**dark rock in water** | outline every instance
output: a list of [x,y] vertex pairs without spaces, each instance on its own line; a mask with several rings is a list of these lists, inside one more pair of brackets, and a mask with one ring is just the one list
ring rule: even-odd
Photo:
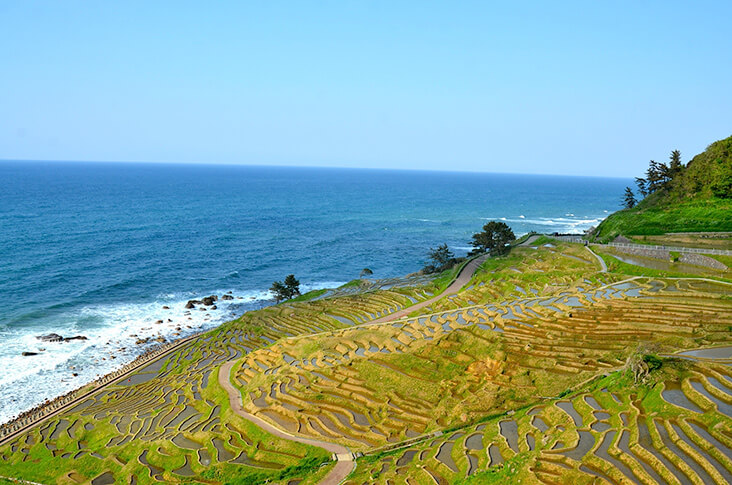
[[77,377],[78,375],[78,373],[72,373],[73,378],[74,377]]
[[217,302],[218,298],[216,295],[210,295],[212,296],[204,297],[202,300],[203,304],[207,306],[213,305],[216,300]]
[[232,300],[234,299],[232,295],[228,294],[224,294],[221,299],[224,300]]
[[71,337],[67,337],[63,339],[66,342],[73,340],[87,340],[89,339],[85,336],[81,335],[76,335],[78,336]]
[[36,338],[44,342],[59,342],[63,341],[63,337],[57,334],[53,333],[47,335],[37,336]]
[[158,324],[162,324],[163,322],[163,320],[158,320],[154,323]]
[[195,304],[194,304],[193,300],[189,300],[186,304],[185,307],[186,309],[190,309],[195,308]]
[[40,355],[36,352],[29,352],[25,351],[27,352],[22,352],[22,356],[31,356]]
[[169,306],[165,305],[161,307],[163,308],[161,309],[169,310],[170,308]]
[[214,310],[218,309],[217,308],[217,307],[218,306],[214,305],[209,309]]
[[144,344],[148,342],[149,340],[149,338],[138,338],[135,343],[138,345]]

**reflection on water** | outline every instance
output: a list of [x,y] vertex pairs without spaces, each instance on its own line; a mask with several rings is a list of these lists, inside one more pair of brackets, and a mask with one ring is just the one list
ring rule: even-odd
[[678,353],[679,355],[686,356],[709,359],[732,359],[732,346],[724,346],[726,347],[721,347],[702,349],[692,350]]

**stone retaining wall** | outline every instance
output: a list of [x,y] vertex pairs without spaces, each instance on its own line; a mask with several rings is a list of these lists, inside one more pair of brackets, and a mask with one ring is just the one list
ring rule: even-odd
[[715,269],[722,271],[726,271],[728,268],[726,265],[715,259],[710,257],[699,254],[683,254],[679,257],[681,262],[694,265],[707,267]]

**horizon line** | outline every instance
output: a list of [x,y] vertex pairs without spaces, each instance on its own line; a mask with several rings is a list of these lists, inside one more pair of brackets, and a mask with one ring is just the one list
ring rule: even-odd
[[20,159],[0,158],[0,163],[7,162],[35,163],[40,162],[60,163],[99,164],[164,165],[211,166],[221,167],[226,166],[268,168],[288,168],[321,169],[363,170],[384,171],[396,171],[423,172],[481,174],[538,176],[571,177],[623,179],[632,179],[634,176],[622,176],[544,173],[507,172],[472,170],[438,169],[404,168],[368,167],[341,166],[337,165],[298,165],[276,164],[263,164],[236,162],[188,162],[116,160],[90,160],[42,159]]

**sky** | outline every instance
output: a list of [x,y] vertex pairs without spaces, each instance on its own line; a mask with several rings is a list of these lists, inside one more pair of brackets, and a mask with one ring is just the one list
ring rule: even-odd
[[666,161],[671,150],[679,148],[685,161],[714,141],[732,135],[732,36],[729,31],[731,1],[505,2],[360,1],[138,2],[8,0],[0,2],[0,159],[164,162],[356,167],[610,176],[627,177],[642,174],[649,160]]

